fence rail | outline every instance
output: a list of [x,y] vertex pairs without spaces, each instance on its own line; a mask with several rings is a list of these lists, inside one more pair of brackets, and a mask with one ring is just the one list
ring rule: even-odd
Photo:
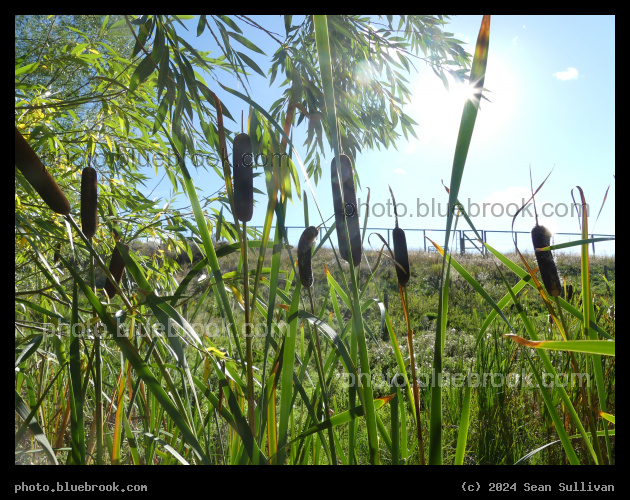
[[[474,231],[470,230],[455,230],[454,252],[464,253],[471,251],[487,254],[487,248],[479,243]],[[493,235],[507,234],[514,235],[513,240],[518,245],[519,235],[526,235],[523,241],[523,248],[531,248],[531,233],[526,231],[478,230],[483,242],[495,247]],[[427,233],[441,233],[442,239],[444,238],[445,229],[405,229],[406,234],[422,233],[422,245],[413,245],[409,244],[409,248],[421,248],[426,252],[435,251],[434,247],[427,239]],[[288,242],[296,246],[304,227],[300,226],[286,226]],[[387,242],[391,247],[391,234],[393,228],[368,227],[366,231],[366,237],[373,232],[382,231],[387,233]],[[581,239],[581,233],[563,233],[554,233],[554,237],[576,237],[573,239]],[[589,238],[616,237],[611,234],[591,233]],[[319,234],[320,241],[325,235],[326,229],[322,227]],[[263,226],[248,226],[249,228],[262,230]],[[591,251],[595,254],[596,247],[593,241]],[[332,243],[337,244],[335,236]],[[444,240],[438,240],[438,243],[442,244]],[[611,241],[600,243],[615,243]]]

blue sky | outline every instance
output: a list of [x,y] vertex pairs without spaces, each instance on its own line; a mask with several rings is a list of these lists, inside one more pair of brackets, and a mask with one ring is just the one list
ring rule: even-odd
[[[536,198],[540,222],[555,232],[580,232],[578,219],[572,209],[571,189],[581,185],[589,204],[591,232],[611,234],[615,233],[615,86],[615,20],[614,16],[492,16],[489,55],[485,85],[491,102],[482,101],[467,161],[459,197],[478,229],[510,231],[515,207],[530,196],[529,165],[536,188],[553,168],[553,172]],[[415,64],[419,72],[409,75],[412,101],[404,110],[419,124],[416,129],[418,139],[400,140],[397,150],[365,151],[358,156],[356,164],[362,187],[357,194],[360,203],[366,202],[368,186],[371,190],[369,227],[394,227],[393,212],[388,218],[387,205],[390,185],[405,216],[398,220],[403,229],[444,229],[447,196],[441,182],[449,184],[455,146],[466,90],[453,84],[447,92],[441,82],[421,60]],[[454,16],[444,29],[463,41],[467,52],[473,52],[482,16]],[[250,92],[254,99],[266,108],[281,95],[276,85],[272,88],[260,77],[253,75]],[[268,56],[248,54],[266,71],[277,44],[268,35],[244,31]],[[323,175],[314,191],[321,208],[332,206],[329,166],[333,154],[328,152]],[[215,174],[198,171],[196,183],[202,194],[210,194],[221,187]],[[248,104],[214,88],[235,117],[248,112]],[[256,21],[282,36],[284,28],[281,16],[255,16]],[[188,39],[199,50],[213,50],[214,42],[206,34],[196,39],[194,26]],[[504,251],[514,248],[508,235],[489,234],[487,241]],[[287,226],[304,226],[303,211],[296,198],[295,210],[289,210]],[[294,130],[294,142],[301,156],[305,157],[305,126]],[[533,216],[519,216],[513,228],[529,232],[535,223]],[[262,224],[265,200],[258,194],[259,202],[250,225]],[[421,234],[407,231],[410,246],[422,246]],[[169,198],[169,184],[165,179],[153,194]],[[597,246],[598,253],[614,253],[614,241]],[[607,188],[612,183],[600,220],[595,222]],[[228,87],[239,88],[234,78],[221,81]],[[555,244],[576,238],[556,235]],[[309,193],[311,223],[316,212]],[[264,191],[261,179],[255,186]],[[462,220],[458,228],[467,228]],[[444,243],[436,233],[437,242]]]

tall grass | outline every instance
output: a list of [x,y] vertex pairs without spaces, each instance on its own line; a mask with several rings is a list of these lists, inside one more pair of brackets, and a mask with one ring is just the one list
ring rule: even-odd
[[[301,159],[290,138],[291,119],[281,126],[251,98],[229,90],[251,106],[247,127],[254,151],[289,152],[289,160],[272,155],[264,173],[267,188],[263,231],[257,232],[234,221],[235,244],[214,245],[213,230],[219,237],[224,229],[210,225],[185,160],[187,151],[174,139],[172,145],[181,153],[178,168],[194,219],[188,224],[201,257],[170,283],[131,246],[116,240],[113,247],[123,258],[127,275],[120,283],[71,215],[63,215],[74,258],[87,255],[93,266],[91,279],[66,255],[60,256],[62,271],[54,270],[46,255],[47,243],[33,237],[37,229],[16,221],[17,236],[34,251],[38,275],[52,293],[31,292],[19,280],[16,298],[16,461],[123,464],[370,464],[521,463],[614,463],[614,430],[607,425],[614,408],[614,325],[607,308],[614,303],[614,280],[606,279],[607,292],[593,291],[602,281],[592,272],[586,215],[582,218],[581,258],[575,296],[551,299],[540,285],[531,254],[503,255],[488,245],[489,259],[453,255],[449,249],[455,223],[472,223],[457,202],[482,90],[489,51],[490,17],[483,17],[470,76],[476,96],[464,106],[449,188],[449,214],[444,245],[432,242],[438,254],[410,255],[411,278],[405,287],[397,287],[385,249],[363,253],[362,262],[343,262],[332,240],[337,225],[327,226]],[[302,170],[326,234],[313,251],[314,285],[304,290],[296,271],[296,253],[288,243],[284,219],[289,208],[290,179]],[[313,16],[326,112],[325,120],[337,167],[341,167],[327,16]],[[545,377],[567,372],[593,374],[595,387],[545,386]],[[109,299],[93,283],[96,269],[116,288]],[[473,385],[475,374],[492,374],[504,382],[497,385]],[[228,165],[224,165],[227,198],[232,209],[235,202]],[[220,149],[227,149],[218,98]],[[31,435],[41,447],[25,458]],[[304,197],[305,227],[309,226],[309,205]],[[351,248],[346,224],[340,234]],[[55,325],[55,332],[46,331],[43,324]],[[214,324],[211,331],[196,326]],[[506,381],[518,374],[514,386]]]

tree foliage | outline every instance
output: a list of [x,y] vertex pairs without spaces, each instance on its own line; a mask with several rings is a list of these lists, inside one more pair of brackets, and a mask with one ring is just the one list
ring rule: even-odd
[[[223,179],[215,97],[227,88],[224,82],[239,78],[251,103],[248,76],[254,73],[267,77],[270,84],[281,78],[284,92],[267,111],[255,106],[250,114],[260,153],[279,151],[288,142],[278,135],[281,127],[288,136],[292,127],[307,127],[305,167],[316,183],[321,175],[321,158],[331,137],[324,116],[325,108],[316,53],[312,17],[284,16],[285,33],[284,40],[247,16],[198,16],[196,37],[209,32],[222,53],[217,57],[196,48],[183,33],[191,16],[16,16],[16,47],[15,122],[76,207],[81,167],[90,164],[99,170],[100,208],[109,235],[119,222],[127,240],[155,235],[174,245],[179,235],[163,228],[186,228],[186,212],[157,207],[143,190],[142,166],[152,165],[157,176],[168,176],[176,192],[182,185],[179,157],[198,167],[212,168]],[[408,72],[420,63],[428,63],[447,86],[446,74],[465,80],[471,58],[451,34],[443,31],[446,16],[409,16],[373,18],[362,16],[329,16],[341,148],[354,160],[359,150],[395,146],[401,135],[415,134],[412,119],[404,113],[404,105],[409,102]],[[16,204],[19,223],[34,223],[60,241],[65,238],[61,223],[51,224],[49,214],[43,214],[27,183],[17,171]],[[290,198],[295,191],[300,197],[299,176],[292,160],[274,176],[277,189]],[[271,37],[277,45],[267,76],[251,57],[264,52],[253,43],[254,35]],[[205,199],[206,204],[218,200],[230,209],[225,190]],[[227,219],[220,236],[232,241],[235,231]],[[230,111],[222,105],[222,114],[238,126]],[[100,232],[96,242],[111,243],[111,238]],[[235,135],[227,129],[227,141]],[[217,218],[217,209],[208,215]]]

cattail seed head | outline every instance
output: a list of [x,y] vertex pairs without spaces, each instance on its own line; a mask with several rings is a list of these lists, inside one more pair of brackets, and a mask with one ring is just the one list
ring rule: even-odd
[[306,288],[310,288],[314,281],[312,270],[312,253],[312,248],[318,237],[318,229],[313,226],[308,226],[303,232],[299,240],[297,253],[298,259],[298,267],[301,284]]
[[91,167],[87,167],[83,169],[81,181],[81,216],[82,230],[87,238],[91,238],[95,235],[98,224],[97,201],[97,173],[95,169]]
[[403,269],[397,266],[396,265],[396,270],[398,281],[401,286],[406,286],[410,278],[410,269],[407,246],[406,238],[404,230],[397,226],[393,231],[392,234],[394,249],[394,256],[396,261]]
[[15,164],[20,171],[41,197],[46,204],[55,212],[62,215],[70,215],[70,205],[66,197],[39,158],[23,137],[16,127],[15,130]]
[[251,142],[249,136],[243,133],[236,136],[233,143],[233,184],[235,217],[242,222],[247,222],[251,220],[253,213],[253,159]]
[[406,286],[410,277],[410,270],[407,245],[405,233],[398,225],[397,211],[395,199],[390,186],[389,189],[393,200],[395,219],[395,228],[392,233],[394,248],[394,257],[397,264],[396,266],[396,270],[398,281],[401,286]]
[[[362,252],[359,220],[352,164],[348,156],[344,155],[340,155],[342,186],[339,184],[337,169],[336,158],[333,158],[331,168],[331,176],[333,195],[333,200],[336,224],[336,229],[340,254],[344,260],[349,261],[351,253],[354,266],[360,263]],[[346,236],[346,222],[352,252],[348,251]],[[341,190],[343,187],[343,199],[345,206],[342,202]]]
[[566,298],[567,302],[571,302],[571,301],[573,297],[573,286],[574,285],[570,284],[568,286],[567,284]]
[[544,226],[536,225],[531,231],[533,246],[534,246],[536,258],[544,286],[550,297],[557,297],[561,295],[561,285],[556,265],[553,258],[551,251],[538,251],[535,249],[550,246],[551,234],[549,230]]
[[[119,284],[122,278],[123,273],[125,268],[125,262],[123,256],[116,246],[113,251],[112,256],[110,262],[109,271],[116,281],[117,284]],[[115,285],[111,282],[108,278],[105,284],[104,290],[108,297],[111,298],[116,294],[116,290]],[[128,249],[128,245],[122,244],[125,249]]]

